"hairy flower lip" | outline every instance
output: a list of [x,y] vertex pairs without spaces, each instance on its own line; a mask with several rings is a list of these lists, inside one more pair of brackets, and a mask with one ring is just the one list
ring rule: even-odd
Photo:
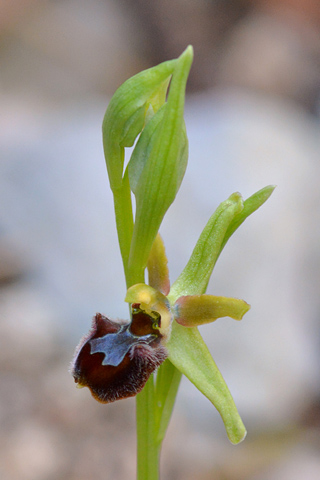
[[[98,313],[93,319],[91,329],[81,340],[76,350],[71,369],[75,382],[81,387],[86,385],[95,399],[103,403],[109,403],[116,400],[136,395],[142,389],[150,375],[167,357],[167,350],[161,343],[161,334],[154,326],[155,319],[145,313],[136,306],[133,312],[131,323],[123,323],[115,322]],[[132,333],[131,328],[136,329],[137,334]]]

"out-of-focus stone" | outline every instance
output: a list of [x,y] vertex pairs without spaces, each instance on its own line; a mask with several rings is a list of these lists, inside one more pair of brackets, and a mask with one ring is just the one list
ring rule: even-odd
[[129,18],[125,9],[117,2],[110,0],[102,2],[97,0],[89,2],[69,0],[62,2],[35,2],[23,10],[23,15],[7,12],[8,17],[16,19],[9,24],[2,40],[0,59],[2,66],[2,90],[8,92],[20,92],[59,102],[70,101],[90,92],[111,93],[127,78],[142,69],[145,65],[138,48],[139,32]]
[[217,84],[242,87],[293,100],[300,103],[309,109],[314,110],[320,94],[319,78],[320,74],[320,26],[311,16],[299,15],[295,10],[285,9],[279,4],[277,9],[257,9],[243,18],[233,29],[223,46],[217,65]]

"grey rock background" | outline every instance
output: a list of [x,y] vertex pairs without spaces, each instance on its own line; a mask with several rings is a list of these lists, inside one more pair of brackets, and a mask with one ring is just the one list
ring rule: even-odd
[[108,186],[101,141],[101,122],[111,94],[124,80],[141,69],[179,54],[188,43],[194,43],[195,57],[185,111],[190,147],[189,163],[184,183],[162,226],[173,281],[184,266],[205,223],[218,204],[236,190],[245,198],[269,183],[278,185],[271,199],[241,227],[227,245],[215,269],[207,292],[244,298],[253,306],[241,323],[225,318],[201,330],[232,392],[249,431],[247,441],[236,448],[228,444],[218,413],[187,381],[183,381],[163,452],[163,479],[318,479],[320,475],[319,448],[319,238],[319,115],[320,12],[317,1],[174,2],[131,2],[19,1],[4,2],[0,11],[1,111],[0,206],[0,477],[5,480],[100,479],[135,478],[134,399],[103,407],[92,400],[88,391],[75,389],[67,370],[75,344],[88,328],[93,314],[98,310],[113,318],[126,318],[125,289],[114,224],[112,199]]

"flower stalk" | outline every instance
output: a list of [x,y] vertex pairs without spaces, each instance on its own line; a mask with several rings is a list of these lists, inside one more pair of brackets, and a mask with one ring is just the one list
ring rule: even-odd
[[137,436],[137,480],[144,480],[148,479],[153,480],[158,480],[159,476],[159,468],[160,444],[157,440],[155,391],[153,374],[152,373],[143,390],[136,396],[136,414]]

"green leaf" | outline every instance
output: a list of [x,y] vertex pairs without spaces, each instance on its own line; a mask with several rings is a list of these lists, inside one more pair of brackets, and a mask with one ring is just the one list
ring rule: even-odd
[[113,96],[109,104],[105,114],[102,127],[104,151],[111,189],[113,190],[121,187],[123,171],[124,155],[124,147],[132,146],[137,136],[143,128],[146,115],[158,110],[161,105],[165,102],[165,96],[169,80],[176,64],[176,60],[171,60],[141,72],[129,79],[120,86]]
[[219,318],[228,316],[236,320],[241,320],[250,307],[245,301],[233,298],[202,294],[204,295],[181,296],[175,303],[173,309],[175,320],[181,325],[188,327],[194,327],[213,322]]
[[242,196],[238,193],[234,193],[225,201],[221,203],[215,212],[210,218],[207,224],[201,234],[198,241],[186,266],[178,278],[172,286],[168,297],[172,305],[180,296],[191,295],[198,295],[205,292],[213,269],[220,252],[228,227],[236,216],[242,211],[243,207]]
[[187,377],[213,404],[219,412],[225,425],[228,437],[233,444],[237,444],[245,438],[246,430],[240,417],[230,392],[206,345],[203,340],[197,328],[186,328],[181,326],[175,322],[173,323],[171,336],[167,346],[169,353],[169,359],[177,369]]
[[[139,160],[139,164],[143,164],[142,172],[135,177],[133,186],[136,197],[136,214],[129,261],[129,271],[133,272],[129,283],[135,283],[135,275],[141,276],[141,272],[145,269],[152,245],[164,216],[175,197],[180,186],[187,164],[187,139],[183,116],[186,84],[193,57],[192,47],[188,47],[185,51],[177,60],[175,66],[169,91],[167,105],[164,112],[162,120],[157,128],[157,134],[147,138],[146,142],[150,142],[150,148],[147,159]],[[146,141],[142,138],[141,142]]]

